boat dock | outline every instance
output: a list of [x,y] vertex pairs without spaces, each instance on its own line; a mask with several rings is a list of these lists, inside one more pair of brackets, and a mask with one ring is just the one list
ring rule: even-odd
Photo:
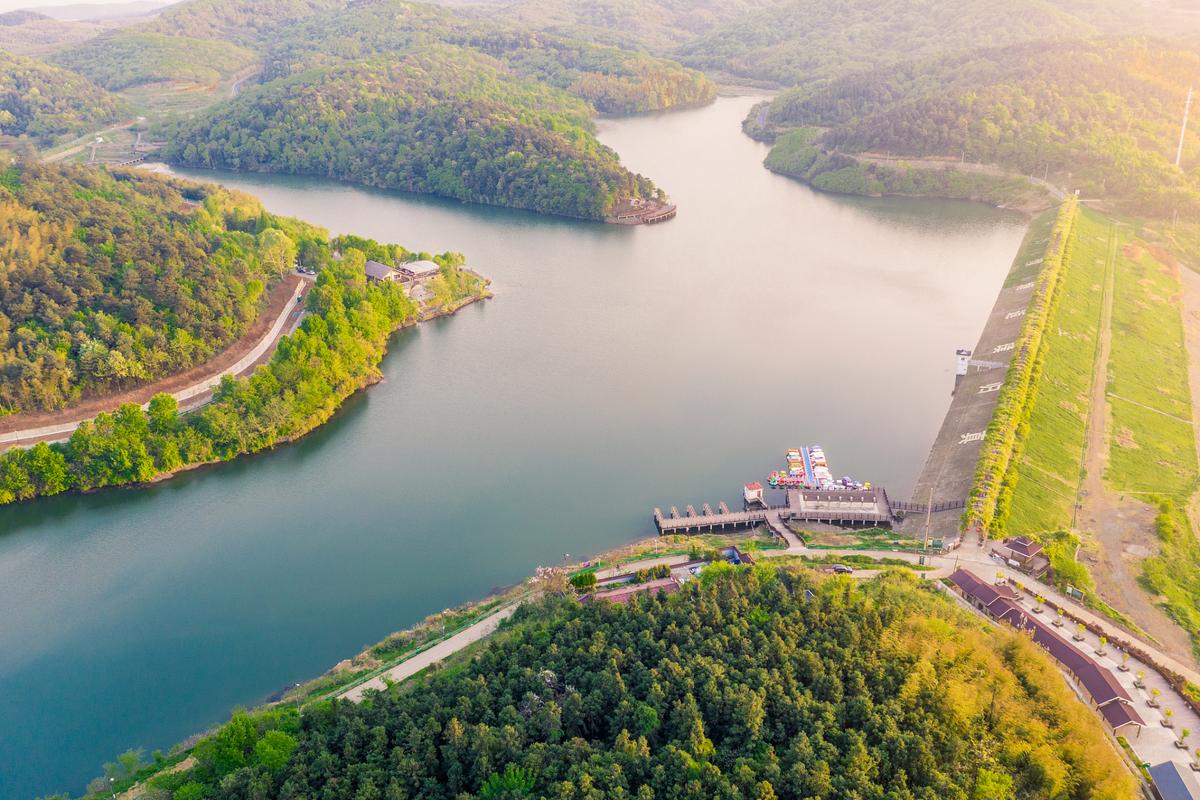
[[608,223],[633,225],[644,224],[654,224],[666,221],[675,217],[677,213],[677,206],[673,204],[665,204],[654,201],[645,201],[637,199],[623,201],[617,205],[606,219]]
[[[787,492],[787,504],[782,506],[765,506],[731,513],[723,502],[718,505],[720,512],[697,514],[693,506],[687,505],[683,515],[674,505],[666,515],[660,508],[654,508],[654,522],[660,534],[694,534],[747,528],[765,524],[774,528],[786,521],[852,526],[877,527],[893,524],[897,510],[909,513],[918,510],[917,504],[905,503],[903,509],[893,508],[884,489],[874,488],[867,490],[843,489],[792,489]],[[707,512],[712,510],[707,503],[702,508]]]

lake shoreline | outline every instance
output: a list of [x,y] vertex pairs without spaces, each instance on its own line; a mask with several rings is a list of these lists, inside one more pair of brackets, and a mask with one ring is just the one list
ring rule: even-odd
[[[503,300],[392,338],[382,364],[383,385],[348,399],[329,423],[267,457],[138,491],[69,496],[11,508],[0,524],[0,596],[10,620],[0,631],[0,685],[13,702],[0,735],[0,752],[11,766],[0,779],[0,796],[28,796],[82,787],[105,761],[130,748],[167,748],[239,706],[257,705],[282,688],[313,677],[391,631],[525,579],[534,567],[611,549],[652,534],[651,509],[668,501],[741,501],[742,485],[772,468],[788,444],[819,442],[839,470],[908,493],[946,410],[955,347],[974,340],[1025,228],[1021,218],[976,204],[832,197],[762,169],[763,147],[742,135],[738,125],[755,99],[742,96],[688,112],[603,121],[599,138],[636,171],[661,177],[685,213],[655,231],[580,222],[312,179],[209,171],[179,173],[259,197],[269,212],[308,220],[333,233],[403,243],[414,253],[469,253]],[[870,357],[871,370],[852,364],[846,353]],[[366,372],[338,383],[348,392]]]
[[[215,459],[189,464],[161,473],[146,481],[98,487],[83,490],[73,489],[54,496],[86,496],[114,490],[140,490],[166,482],[181,475],[275,452],[279,449],[296,443],[334,419],[347,400],[384,380],[377,364],[387,355],[388,348],[386,342],[381,355],[370,375],[364,377],[355,388],[339,399],[332,413],[324,419],[297,433],[275,442],[257,451],[241,453],[231,459]],[[389,341],[396,333],[433,320],[454,315],[461,309],[473,304],[494,297],[487,288],[491,284],[488,279],[473,272],[482,282],[480,293],[463,299],[450,306],[423,311],[418,316],[395,327],[388,336]],[[31,504],[48,499],[41,495],[7,504],[11,506]]]

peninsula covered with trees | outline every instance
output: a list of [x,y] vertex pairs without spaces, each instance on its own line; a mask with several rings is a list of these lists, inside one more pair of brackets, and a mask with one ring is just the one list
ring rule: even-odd
[[585,604],[552,596],[520,608],[510,624],[474,654],[465,654],[443,669],[368,697],[362,704],[320,699],[302,708],[288,704],[252,714],[242,713],[191,749],[192,768],[159,773],[144,785],[180,798],[246,799],[262,797],[389,798],[715,798],[1055,798],[1133,800],[1137,785],[1091,711],[1074,695],[1044,652],[1015,632],[991,628],[906,574],[890,573],[859,587],[849,579],[817,580],[813,572],[790,567],[710,567],[677,594],[639,597],[629,605]]
[[[462,257],[451,253],[435,257],[441,271],[431,282],[433,300],[423,309],[397,283],[367,283],[364,268],[368,254],[395,263],[413,256],[404,249],[358,238],[330,239],[325,231],[294,219],[269,215],[255,199],[206,185],[186,184],[136,172],[107,173],[28,164],[7,170],[0,196],[7,251],[3,252],[24,278],[7,286],[2,308],[20,317],[0,316],[6,336],[4,392],[15,395],[8,402],[54,407],[83,392],[112,386],[114,365],[123,366],[127,378],[142,378],[201,358],[213,347],[206,337],[231,336],[251,313],[265,281],[291,268],[297,254],[320,272],[307,300],[307,315],[298,331],[281,340],[268,365],[244,379],[225,378],[205,407],[182,415],[171,395],[157,394],[145,409],[131,403],[82,424],[65,443],[11,449],[0,455],[0,504],[61,493],[143,482],[186,468],[255,452],[301,436],[327,420],[350,394],[377,379],[389,334],[423,314],[448,312],[487,293],[483,280],[461,268]],[[60,209],[64,194],[94,209],[75,221],[70,203]],[[158,253],[154,270],[146,262],[151,251]]]
[[616,203],[631,198],[664,199],[650,180],[623,169],[615,152],[595,140],[587,104],[566,92],[515,76],[494,58],[456,46],[436,45],[396,58],[384,56],[368,62],[351,62],[265,84],[204,115],[184,121],[170,133],[166,157],[173,162],[193,166],[310,174],[377,186],[588,219],[605,219]]
[[103,87],[126,94],[149,119],[145,126],[153,138],[168,141],[164,157],[181,165],[316,175],[370,185],[586,219],[630,221],[667,206],[662,190],[622,166],[616,153],[598,143],[591,118],[598,114],[624,114],[700,105],[715,98],[715,84],[701,73],[647,53],[573,39],[430,4],[390,0],[350,3],[333,0],[276,0],[253,4],[238,0],[193,0],[168,7],[159,16],[60,49],[45,58]]
[[267,287],[292,268],[296,252],[319,252],[325,234],[301,223],[266,216],[256,200],[217,187],[186,184],[135,171],[114,172],[18,160],[0,173],[0,349],[0,410],[6,413],[60,409],[82,398],[128,388],[183,371],[206,360],[241,336],[265,304]]
[[[855,156],[864,153],[916,158],[934,156],[1003,167],[1016,173],[1068,183],[1085,197],[1103,197],[1144,215],[1159,216],[1200,211],[1200,174],[1193,168],[1180,170],[1174,164],[1183,108],[1190,81],[1200,72],[1200,51],[1180,44],[1136,38],[1100,38],[1083,41],[1030,43],[843,75],[832,80],[796,88],[753,110],[744,127],[755,137],[779,140],[767,163],[770,168],[809,180],[822,188],[866,194],[889,193],[889,170],[861,165]],[[1200,153],[1200,138],[1190,131],[1183,144],[1187,164],[1195,164]]]

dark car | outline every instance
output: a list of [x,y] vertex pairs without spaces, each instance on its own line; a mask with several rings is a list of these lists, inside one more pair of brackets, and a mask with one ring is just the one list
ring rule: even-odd
[[854,572],[852,568],[846,565],[842,564],[836,564],[831,566],[831,571],[836,574],[850,574]]

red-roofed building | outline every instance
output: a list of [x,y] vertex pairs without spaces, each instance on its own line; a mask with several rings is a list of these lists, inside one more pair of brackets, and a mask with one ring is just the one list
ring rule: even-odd
[[1020,569],[1037,577],[1041,577],[1049,569],[1050,563],[1048,557],[1044,554],[1042,545],[1025,536],[1005,539],[1000,549],[1000,553],[1008,560],[1015,563]]
[[1017,593],[1007,585],[995,586],[984,581],[968,571],[959,569],[949,579],[967,601],[991,617],[1030,635],[1033,640],[1059,662],[1075,681],[1089,701],[1099,710],[1114,731],[1132,725],[1137,733],[1145,723],[1132,706],[1132,698],[1111,671],[1101,665],[1062,636],[1052,627],[1021,607]]
[[744,498],[747,503],[763,503],[763,487],[761,483],[757,482],[751,482],[744,485]]

